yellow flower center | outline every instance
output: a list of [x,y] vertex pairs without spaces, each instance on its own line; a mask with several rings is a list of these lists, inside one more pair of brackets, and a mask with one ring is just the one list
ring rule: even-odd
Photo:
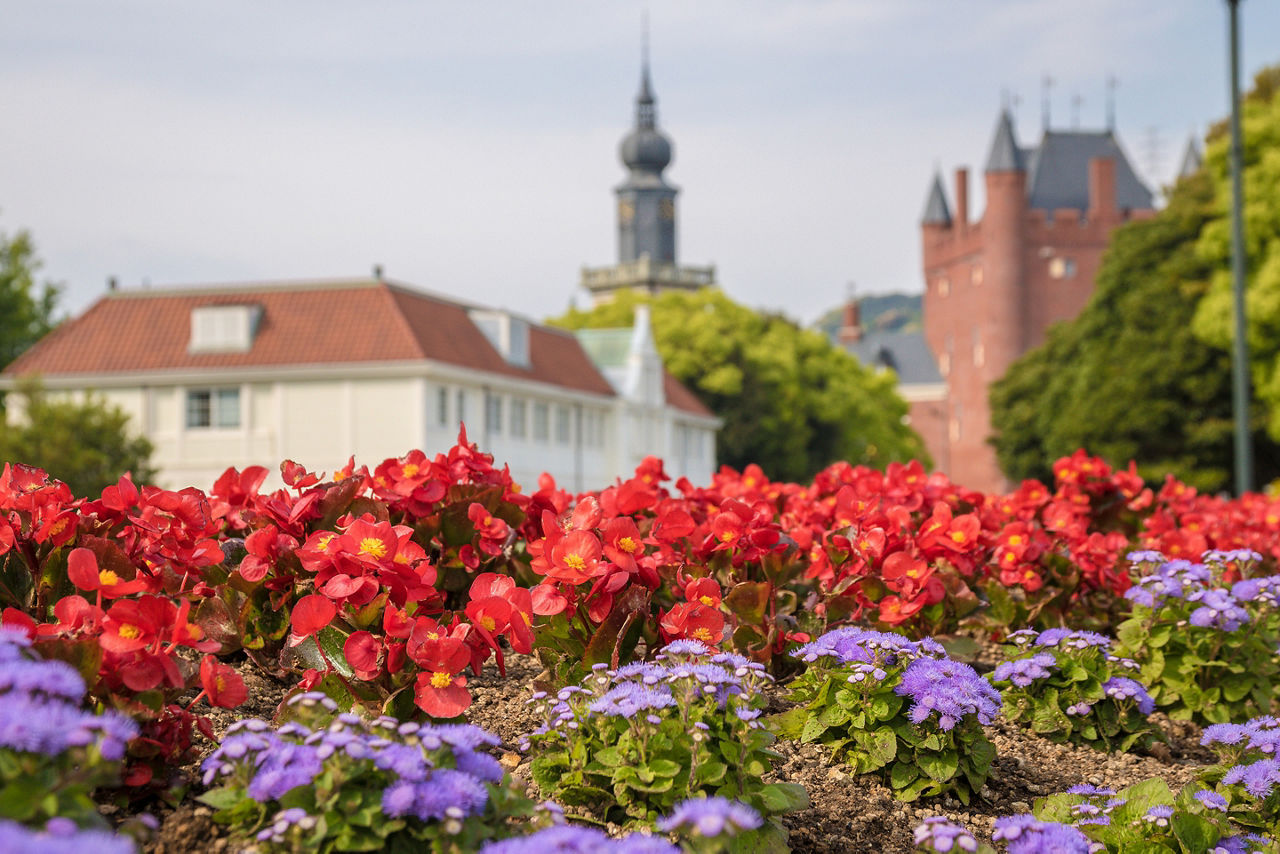
[[585,569],[585,561],[579,554],[570,554],[565,557],[564,562],[567,567],[576,571],[581,571]]
[[361,540],[359,552],[361,554],[370,556],[376,559],[380,559],[385,556],[387,549],[386,544],[380,539],[373,537],[366,537]]
[[132,640],[141,636],[142,632],[138,627],[131,624],[122,624],[119,630],[119,635],[124,638]]
[[453,677],[450,673],[439,671],[433,673],[430,682],[432,687],[440,689],[450,686],[453,681]]
[[99,574],[99,581],[101,586],[110,586],[120,583],[121,579],[113,570],[102,570]]
[[634,540],[628,536],[623,536],[617,540],[617,547],[621,550],[629,554],[634,552],[637,546]]
[[726,530],[719,535],[720,541],[726,543],[730,542],[736,539],[736,535],[731,531]]
[[697,627],[691,632],[691,636],[696,639],[709,644],[712,640],[712,634],[710,630],[704,627]]
[[62,532],[66,527],[69,521],[65,518],[60,518],[52,526],[50,530],[50,536],[56,536]]
[[323,537],[316,542],[316,549],[322,552],[327,552],[330,544],[337,535],[332,533]]
[[716,603],[714,599],[709,595],[705,595],[700,597],[699,601],[703,603],[704,605],[714,607]]
[[1020,535],[1012,535],[1009,539],[1009,544],[1013,546],[1017,546],[1021,545],[1023,541],[1023,537]]
[[479,620],[481,626],[487,631],[492,632],[496,627],[496,622],[493,617],[486,615],[482,615]]
[[964,542],[965,538],[964,532],[956,531],[950,534],[951,539],[956,543],[960,543]]
[[402,471],[403,476],[407,478],[412,478],[418,473],[420,469],[418,465],[414,463],[408,463],[403,466]]

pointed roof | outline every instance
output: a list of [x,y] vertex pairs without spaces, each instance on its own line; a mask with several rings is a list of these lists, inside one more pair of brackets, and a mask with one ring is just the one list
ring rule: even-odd
[[1177,178],[1185,178],[1199,171],[1203,164],[1203,157],[1196,137],[1194,133],[1189,139],[1177,174]]
[[922,218],[921,223],[925,225],[950,225],[952,221],[942,182],[941,174],[936,172],[933,184],[930,191]]
[[1011,114],[1007,108],[1002,110],[997,123],[995,134],[985,169],[986,172],[1009,171],[1024,170],[1023,154],[1016,141]]

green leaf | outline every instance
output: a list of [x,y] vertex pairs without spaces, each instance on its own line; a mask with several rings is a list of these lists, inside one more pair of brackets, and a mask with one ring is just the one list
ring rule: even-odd
[[1203,817],[1178,810],[1171,818],[1171,825],[1175,836],[1182,845],[1184,850],[1190,852],[1208,851],[1212,843],[1216,841],[1219,835],[1217,828]]
[[905,762],[899,761],[892,766],[890,773],[890,782],[893,789],[901,789],[905,787],[920,776],[920,772],[915,766]]
[[781,738],[795,739],[800,737],[805,723],[809,717],[809,711],[802,707],[796,707],[786,712],[777,714],[764,718],[765,724]]
[[248,799],[246,792],[238,787],[219,787],[207,791],[196,799],[218,811],[229,809],[243,801]]
[[768,784],[760,789],[759,793],[767,813],[773,814],[787,813],[807,809],[810,805],[810,799],[806,790],[802,785],[794,783],[777,782]]
[[738,616],[740,622],[755,625],[763,623],[769,601],[772,585],[767,582],[741,582],[730,589],[723,599],[724,604],[730,612]]
[[805,724],[802,730],[801,737],[801,741],[805,743],[813,742],[821,736],[828,728],[818,717],[811,717]]
[[938,782],[947,782],[954,777],[959,765],[959,756],[957,751],[948,749],[938,752],[920,752],[916,758],[917,763],[922,771]]
[[898,751],[898,740],[896,734],[891,727],[883,726],[872,733],[867,746],[868,753],[877,760],[880,767],[896,759]]

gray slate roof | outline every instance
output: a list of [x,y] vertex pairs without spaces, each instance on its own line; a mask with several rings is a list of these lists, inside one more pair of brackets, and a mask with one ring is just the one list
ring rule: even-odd
[[925,209],[921,220],[922,224],[933,224],[950,225],[951,218],[940,173],[935,173],[935,178],[927,200]]
[[891,368],[898,375],[900,385],[931,384],[944,382],[933,356],[921,332],[889,332],[868,330],[859,341],[844,346],[866,366]]
[[1121,209],[1149,209],[1153,207],[1152,193],[1137,176],[1111,131],[1092,132],[1078,131],[1046,131],[1040,146],[1029,160],[1027,187],[1029,207],[1051,211],[1058,208],[1089,209],[1088,165],[1091,158],[1106,157],[1114,159],[1116,204]]

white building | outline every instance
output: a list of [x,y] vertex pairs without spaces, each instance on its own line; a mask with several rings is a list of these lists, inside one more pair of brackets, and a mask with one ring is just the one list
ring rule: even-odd
[[13,389],[19,377],[36,376],[50,392],[95,392],[130,415],[132,425],[153,442],[160,486],[208,488],[227,466],[263,465],[276,473],[281,460],[292,459],[313,470],[331,472],[352,456],[369,466],[419,447],[430,455],[450,448],[464,422],[470,439],[510,468],[515,480],[531,491],[545,470],[565,489],[599,489],[629,475],[647,454],[664,458],[668,474],[705,485],[714,473],[716,417],[664,369],[652,341],[647,312],[637,314],[635,329],[572,333],[542,326],[510,313],[470,305],[377,279],[109,292],[82,315],[64,323],[3,371],[0,389]]

